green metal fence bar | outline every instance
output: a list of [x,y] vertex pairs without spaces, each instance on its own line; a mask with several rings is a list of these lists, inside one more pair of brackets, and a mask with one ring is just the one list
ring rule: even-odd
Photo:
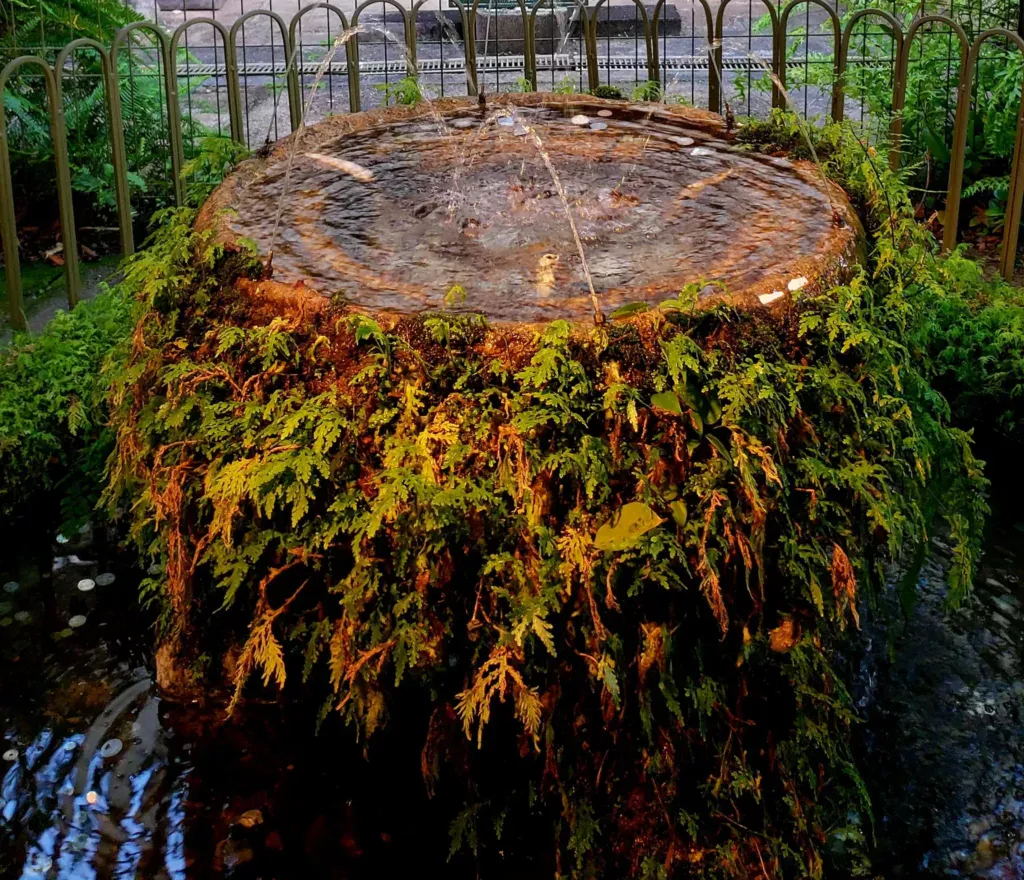
[[[966,150],[967,135],[970,118],[971,94],[975,71],[984,43],[999,37],[1016,44],[1024,54],[1024,39],[1018,34],[1004,28],[992,28],[981,33],[972,45],[958,97],[947,201],[943,245],[944,250],[949,251],[956,246]],[[1005,223],[1000,270],[1006,280],[1013,280],[1014,269],[1024,195],[1024,90],[1022,90],[1014,152],[1011,168],[1011,179]]]
[[[647,80],[651,82],[658,82],[658,69],[656,52],[650,19],[642,0],[632,0],[639,14],[644,37],[647,71]],[[600,85],[600,81],[597,62],[597,16],[600,8],[606,4],[608,0],[597,0],[593,7],[590,7],[590,23],[589,27],[592,51],[594,61],[592,65],[588,64],[591,84],[591,89],[596,88]],[[581,17],[587,17],[587,7],[581,7]]]
[[[297,67],[301,60],[301,48],[296,36],[304,16],[315,10],[325,10],[328,15],[334,14],[339,18],[342,28],[341,34],[337,39],[346,39],[345,46],[349,92],[350,112],[357,112],[361,111],[360,84],[358,66],[358,50],[355,35],[345,36],[355,24],[350,25],[345,13],[337,6],[328,2],[320,2],[302,8],[293,16],[288,27],[288,41],[291,46],[291,74],[294,75],[296,109],[292,122],[292,131],[304,124],[303,112],[302,87],[297,74]],[[333,51],[333,46],[328,48],[328,52]]]
[[802,5],[817,5],[827,12],[832,27],[834,42],[833,51],[834,77],[831,108],[832,117],[836,119],[837,107],[840,57],[843,53],[842,44],[842,24],[836,11],[823,0],[791,0],[781,11],[778,24],[780,48],[776,73],[783,89],[786,85],[786,78],[788,47],[787,43],[789,19],[794,9]]
[[896,43],[896,58],[900,58],[904,41],[903,31],[900,22],[889,12],[879,9],[868,9],[859,11],[850,17],[843,32],[833,104],[833,117],[836,122],[841,122],[845,115],[845,83],[848,66],[849,50],[855,27],[860,21],[873,17],[881,18],[889,25]]
[[142,21],[132,23],[118,30],[113,38],[110,57],[112,66],[115,71],[119,70],[118,59],[120,50],[128,45],[135,32],[146,32],[155,38],[159,57],[164,73],[164,93],[168,122],[168,138],[170,146],[172,184],[176,204],[180,206],[184,200],[182,176],[182,169],[184,162],[183,140],[177,91],[176,62],[170,51],[170,38],[164,30],[151,22]]
[[[523,41],[524,64],[523,77],[530,82],[536,84],[536,59],[534,43],[535,31],[534,25],[536,9],[544,3],[535,4],[535,8],[528,8],[524,0],[513,0],[510,8],[519,10],[524,34]],[[476,26],[478,9],[482,0],[473,0],[468,16],[468,25],[464,33],[465,51],[467,69],[472,68],[475,88],[470,93],[474,95],[479,93],[479,83],[476,76],[477,72],[478,58],[476,50]],[[588,35],[588,27],[585,12],[581,12],[581,24],[584,30],[585,40]],[[591,75],[591,88],[596,87]],[[589,68],[589,55],[590,49],[588,42],[587,47]],[[494,40],[497,47],[498,38]]]
[[[724,86],[722,82],[723,68],[724,13],[733,0],[722,0],[716,15],[713,45],[712,69],[709,73],[709,109],[717,113],[722,113],[722,98]],[[781,62],[784,52],[780,50],[780,24],[778,8],[769,0],[760,0],[767,10],[770,17],[772,30],[772,55],[771,68],[777,77],[781,68]],[[773,82],[773,106],[780,107],[783,99],[777,87]]]
[[[713,64],[714,56],[714,42],[713,37],[715,30],[714,17],[708,0],[697,0],[704,12],[706,28],[706,51],[709,61],[709,107],[713,107],[712,99],[715,94],[721,96],[721,84],[718,80],[718,72]],[[655,63],[660,72],[660,63],[658,57],[658,40],[659,26],[665,13],[667,0],[658,0],[651,16],[652,28],[652,38]],[[662,82],[663,89],[668,84]]]
[[244,143],[243,126],[240,107],[240,93],[238,87],[237,70],[233,53],[229,53],[229,31],[222,23],[211,17],[199,17],[184,22],[175,29],[170,38],[170,56],[173,61],[170,78],[175,108],[175,118],[178,122],[179,140],[181,140],[180,127],[180,110],[178,92],[177,58],[181,40],[191,28],[209,25],[221,39],[221,43],[225,56],[225,65],[228,90],[228,109],[231,138],[239,143]]
[[930,24],[939,24],[950,28],[960,42],[961,50],[958,84],[958,95],[969,89],[966,78],[971,44],[966,32],[961,25],[947,16],[939,15],[927,15],[915,19],[909,26],[903,41],[903,49],[897,63],[892,106],[893,124],[890,130],[890,168],[899,169],[902,159],[903,114],[905,106],[910,60],[910,52],[914,39],[923,28]]
[[[395,0],[363,0],[352,13],[351,26],[355,32],[347,42],[346,46],[355,57],[354,67],[350,63],[350,70],[354,70],[355,80],[355,89],[350,89],[350,102],[353,112],[357,112],[361,107],[361,99],[359,83],[358,57],[359,51],[359,18],[363,11],[369,7],[379,4],[385,7],[390,6],[399,12],[403,24],[406,73],[408,77],[418,78],[415,21],[411,12]],[[386,40],[390,38],[386,28],[381,28],[381,34]]]
[[101,72],[103,77],[112,164],[114,175],[115,199],[122,255],[128,255],[134,252],[134,240],[127,172],[127,162],[118,81],[107,50],[97,41],[87,38],[79,38],[66,45],[57,55],[54,68],[56,89],[58,105],[63,108],[63,73],[67,60],[79,49],[93,49],[101,60]]
[[[290,130],[295,132],[301,123],[301,99],[295,60],[295,47],[292,33],[281,15],[271,10],[257,9],[243,14],[234,22],[228,33],[228,53],[233,60],[235,70],[234,83],[240,93],[236,97],[236,106],[242,109],[244,105],[240,92],[239,79],[237,65],[237,40],[246,23],[258,17],[267,17],[278,29],[285,49],[285,74],[289,111]],[[317,8],[321,6],[332,8],[329,4],[317,4]]]
[[[59,216],[62,239],[68,307],[73,308],[80,298],[81,288],[65,125],[55,73],[45,59],[38,56],[22,56],[9,62],[0,73],[0,97],[4,93],[8,80],[20,67],[37,66],[43,71],[50,117],[51,136],[54,154]],[[0,232],[2,236],[11,323],[16,330],[27,330],[27,323],[24,309],[18,240],[4,102],[0,99]]]

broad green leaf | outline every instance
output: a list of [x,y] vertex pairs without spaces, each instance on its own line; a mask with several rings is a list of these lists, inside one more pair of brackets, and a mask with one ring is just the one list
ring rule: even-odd
[[635,302],[623,305],[614,310],[610,315],[611,319],[628,316],[634,314],[649,311],[649,305],[644,302]]
[[599,528],[594,539],[594,546],[600,550],[610,551],[626,549],[634,545],[641,536],[661,524],[664,520],[655,513],[647,504],[640,502],[632,502],[623,506],[610,521]]
[[651,398],[651,406],[678,415],[682,415],[682,410],[680,402],[676,394],[670,391],[653,394]]
[[673,519],[679,527],[684,527],[688,518],[688,512],[685,502],[681,500],[677,500],[670,504],[670,509]]
[[708,434],[707,439],[711,444],[719,453],[727,463],[732,464],[732,458],[728,449],[722,440],[712,434]]

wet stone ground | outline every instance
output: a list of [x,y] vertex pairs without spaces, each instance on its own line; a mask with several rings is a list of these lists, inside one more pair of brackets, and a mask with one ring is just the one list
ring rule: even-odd
[[[89,533],[52,545],[53,573],[41,578],[32,563],[0,563],[0,878],[156,878],[355,878],[425,874],[451,877],[552,877],[552,866],[543,863],[541,834],[508,843],[527,855],[517,863],[478,864],[467,855],[448,862],[447,808],[427,800],[419,784],[415,751],[380,740],[370,755],[412,755],[412,763],[374,760],[373,776],[347,734],[335,726],[314,737],[312,717],[296,707],[253,705],[235,722],[223,723],[200,705],[171,708],[160,701],[151,683],[149,621],[134,602],[141,574],[121,566]],[[1024,683],[1021,679],[1024,526],[998,528],[991,537],[974,595],[960,611],[949,615],[942,606],[948,547],[938,539],[921,574],[921,600],[907,621],[869,624],[857,695],[864,722],[860,729],[861,761],[875,805],[875,877],[1024,878]],[[388,727],[401,736],[401,718]]]
[[919,603],[906,621],[893,622],[891,646],[881,627],[868,627],[870,647],[862,667],[859,702],[864,717],[862,765],[873,797],[877,843],[875,870],[880,877],[931,876],[983,878],[1024,878],[1024,686],[1021,665],[1024,560],[1021,556],[1023,523],[993,530],[974,592],[963,608],[950,614],[943,606],[949,547],[941,540],[933,540],[933,553],[921,572]]
[[[85,533],[66,543],[53,542],[53,575],[41,578],[32,560],[0,559],[0,878],[183,880],[197,878],[348,878],[404,876],[413,868],[453,878],[475,878],[478,866],[467,856],[448,860],[448,808],[428,800],[419,781],[418,750],[394,747],[387,736],[403,734],[401,717],[369,753],[408,756],[375,761],[372,777],[358,745],[337,725],[317,735],[310,710],[255,702],[233,721],[225,724],[215,710],[196,705],[173,707],[160,700],[153,685],[151,664],[152,620],[138,609],[136,599],[141,573],[121,566],[103,550],[104,542]],[[522,865],[486,876],[551,876],[527,858]],[[26,546],[15,538],[7,546]]]

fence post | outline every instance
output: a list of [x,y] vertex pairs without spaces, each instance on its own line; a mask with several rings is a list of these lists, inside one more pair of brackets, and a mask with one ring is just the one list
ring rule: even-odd
[[175,65],[177,59],[172,59],[169,48],[168,36],[163,30],[149,21],[132,22],[117,31],[113,40],[110,54],[112,67],[116,74],[118,70],[118,53],[121,47],[135,30],[144,30],[152,34],[156,39],[159,56],[164,69],[164,88],[168,117],[168,136],[170,148],[172,183],[176,204],[180,206],[184,200],[183,187],[181,177],[183,161],[183,151],[180,121],[180,111],[177,100]]
[[778,49],[779,64],[777,74],[783,90],[787,84],[787,57],[788,49],[787,42],[788,24],[790,16],[795,8],[803,4],[820,6],[827,12],[833,29],[834,41],[833,51],[834,55],[833,72],[834,77],[832,95],[832,115],[835,116],[836,90],[836,84],[838,80],[838,71],[839,57],[841,50],[841,40],[842,26],[836,11],[822,0],[791,0],[780,13]]
[[[724,12],[732,0],[722,0],[717,12],[713,41],[709,47],[710,64],[709,75],[709,109],[715,113],[722,113],[723,81],[724,77],[723,68]],[[779,47],[779,12],[770,0],[760,0],[767,9],[771,20],[772,30],[772,70],[775,76],[779,75],[780,56]],[[779,106],[781,96],[777,84],[773,82],[773,106]]]
[[869,16],[877,16],[885,20],[891,26],[896,44],[896,53],[897,67],[904,43],[904,37],[902,27],[898,20],[891,14],[881,9],[865,9],[857,12],[850,18],[844,30],[840,53],[837,82],[835,86],[833,104],[833,118],[835,122],[841,122],[845,114],[845,80],[848,63],[849,49],[854,27],[860,20]]
[[[59,217],[62,236],[65,276],[69,308],[74,308],[80,299],[81,287],[65,127],[57,89],[55,72],[44,59],[38,56],[21,56],[8,63],[0,73],[0,97],[4,92],[10,76],[22,66],[34,65],[42,68],[50,115],[51,137],[54,155]],[[2,232],[11,321],[15,329],[26,330],[17,233],[4,105],[0,99],[0,228]]]
[[210,25],[221,38],[221,44],[224,52],[228,97],[229,129],[232,139],[240,143],[244,141],[243,126],[239,104],[240,99],[238,90],[237,71],[234,67],[235,60],[230,52],[230,39],[228,30],[221,22],[209,17],[200,17],[183,22],[172,34],[170,42],[170,55],[172,63],[171,78],[173,88],[179,144],[183,163],[184,153],[180,122],[180,108],[177,92],[177,54],[179,47],[179,42],[189,28],[200,25]]
[[970,49],[970,42],[963,27],[951,18],[941,15],[929,15],[914,19],[909,28],[903,41],[902,48],[897,64],[892,106],[893,124],[891,128],[890,166],[893,171],[898,170],[901,164],[903,116],[909,71],[910,51],[914,38],[924,25],[934,23],[946,25],[953,29],[961,45],[961,59],[958,83],[958,97],[967,87],[965,77]]
[[[966,151],[967,132],[970,116],[971,93],[975,71],[983,44],[996,36],[1011,40],[1024,54],[1024,39],[1019,34],[1004,28],[993,28],[982,32],[971,47],[962,84],[959,91],[954,132],[954,148],[952,154],[944,224],[943,251],[948,252],[956,247]],[[1000,267],[1004,278],[1008,281],[1012,280],[1024,197],[1024,93],[1022,93],[1018,119]]]
[[58,53],[55,64],[55,87],[58,105],[63,109],[63,73],[65,62],[77,48],[89,48],[95,50],[100,57],[105,96],[114,181],[116,205],[122,254],[126,256],[134,253],[134,242],[129,189],[127,175],[127,166],[118,82],[108,54],[101,44],[89,38],[79,38],[69,43]]
[[[270,17],[272,23],[277,25],[282,39],[285,55],[285,73],[288,98],[290,130],[294,131],[298,128],[300,112],[298,108],[297,79],[295,67],[294,47],[287,25],[279,14],[270,10],[256,9],[243,14],[234,22],[228,33],[229,46],[227,51],[234,62],[234,80],[238,93],[236,104],[240,110],[246,110],[242,97],[237,65],[237,49],[238,35],[249,20],[258,16]],[[276,120],[277,101],[275,95],[274,114]],[[246,142],[240,138],[239,142]]]

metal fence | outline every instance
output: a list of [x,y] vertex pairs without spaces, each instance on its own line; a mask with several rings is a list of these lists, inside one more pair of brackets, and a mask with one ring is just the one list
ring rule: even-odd
[[[784,5],[756,0],[765,16],[754,18],[755,0],[659,0],[654,4],[574,0],[407,0],[367,0],[346,11],[328,2],[300,4],[288,21],[272,7],[246,10],[243,6],[232,14],[188,16],[171,31],[154,20],[134,21],[118,29],[109,47],[87,36],[60,47],[21,45],[0,72],[0,220],[11,323],[20,330],[25,324],[7,115],[12,78],[35,76],[47,103],[68,301],[73,308],[81,293],[67,121],[77,110],[66,98],[65,82],[88,74],[102,98],[120,250],[126,255],[134,251],[133,199],[137,82],[158,85],[159,125],[146,134],[148,149],[165,149],[169,199],[180,204],[184,197],[182,173],[203,132],[224,134],[252,148],[341,108],[354,113],[374,102],[387,101],[392,87],[406,76],[440,96],[509,90],[596,90],[601,85],[656,87],[661,96],[751,114],[791,102],[806,112],[821,108],[837,121],[865,111],[845,96],[853,71],[870,69],[890,78],[891,102],[888,130],[890,163],[899,166],[908,74],[924,39],[944,39],[949,47],[947,69],[956,106],[948,134],[952,152],[946,191],[945,248],[956,244],[976,68],[984,48],[999,40],[1024,52],[1024,39],[1013,29],[985,20],[984,4],[977,1],[977,37],[973,42],[954,17],[956,0],[946,14],[920,14],[906,26],[888,9],[872,8],[845,13],[827,0],[792,0]],[[1013,273],[1024,188],[1024,96],[1019,113],[1000,269],[1008,279]],[[81,55],[93,57],[92,73],[83,74]],[[800,85],[791,93],[786,84],[799,76]],[[828,75],[811,77],[815,67]]]

